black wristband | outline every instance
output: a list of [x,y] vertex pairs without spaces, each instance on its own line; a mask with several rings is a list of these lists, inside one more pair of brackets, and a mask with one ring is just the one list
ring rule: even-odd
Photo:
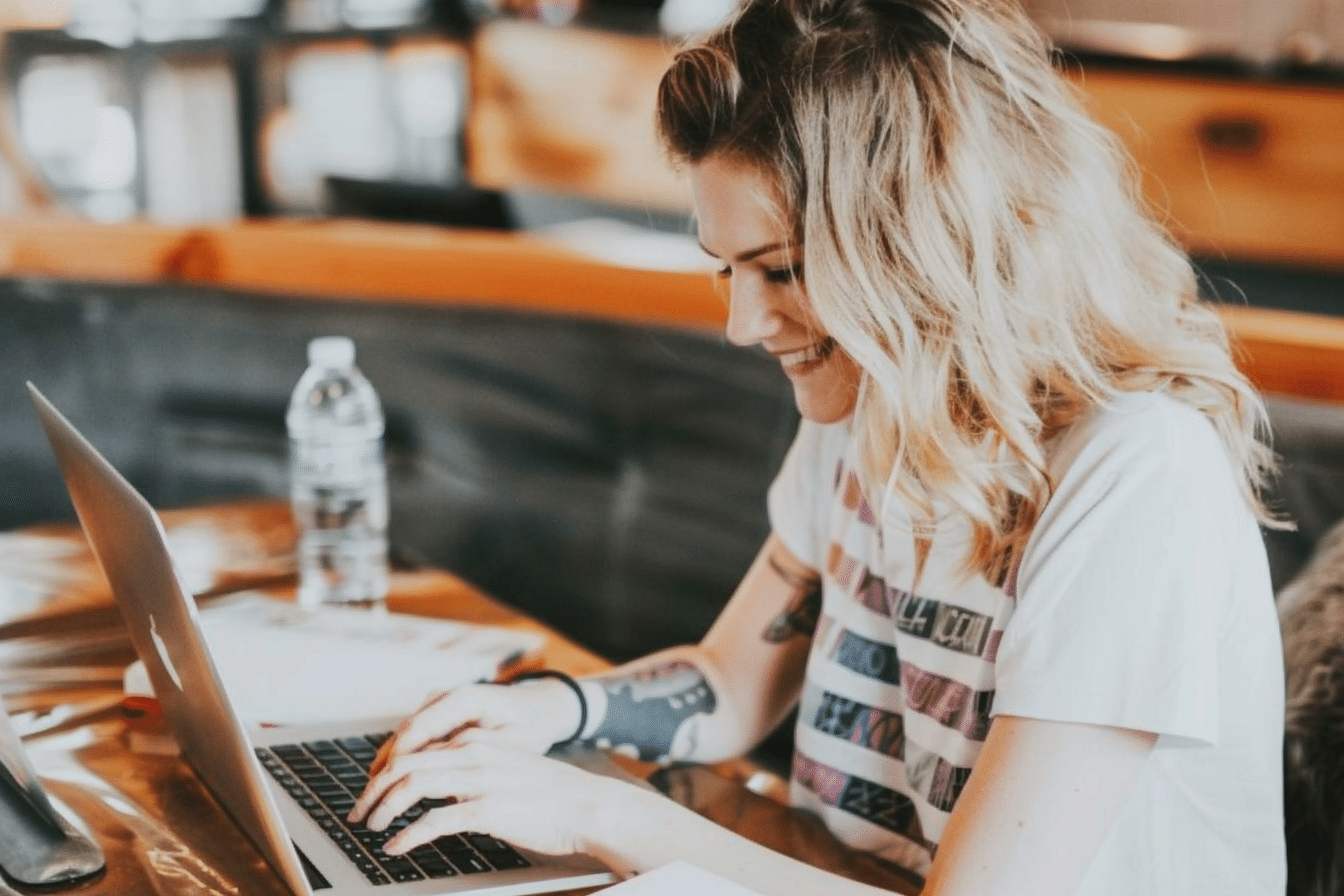
[[572,736],[553,744],[553,748],[566,746],[580,739],[588,721],[588,709],[586,699],[578,682],[571,676],[558,670],[550,669],[525,671],[514,676],[508,681],[510,685],[525,681],[549,678],[559,680],[568,686],[578,698],[580,713],[579,723],[575,732]]

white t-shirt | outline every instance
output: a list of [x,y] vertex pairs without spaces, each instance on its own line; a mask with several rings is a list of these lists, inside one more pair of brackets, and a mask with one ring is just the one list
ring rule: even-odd
[[803,424],[768,498],[773,529],[788,549],[823,575],[823,611],[811,649],[800,707],[791,788],[793,804],[817,812],[840,839],[923,873],[996,714],[1132,728],[1158,733],[1157,744],[1078,892],[1084,896],[1150,894],[1282,894],[1285,884],[1282,801],[1283,667],[1280,638],[1261,534],[1214,429],[1203,415],[1159,392],[1121,395],[1054,439],[1048,463],[1055,488],[1006,590],[960,572],[970,527],[950,514],[939,523],[916,595],[910,592],[915,562],[910,522],[899,502],[870,500],[857,483],[848,425]]

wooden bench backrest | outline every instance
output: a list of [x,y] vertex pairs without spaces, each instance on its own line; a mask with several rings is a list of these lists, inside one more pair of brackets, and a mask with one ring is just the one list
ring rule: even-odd
[[[119,282],[185,282],[263,293],[390,302],[472,304],[718,331],[726,311],[708,274],[635,270],[594,261],[540,238],[526,234],[452,230],[438,227],[345,221],[261,221],[194,229],[142,225],[110,226],[74,220],[0,220],[0,275]],[[1344,318],[1247,307],[1219,306],[1237,345],[1238,361],[1257,386],[1270,394],[1344,403]]]

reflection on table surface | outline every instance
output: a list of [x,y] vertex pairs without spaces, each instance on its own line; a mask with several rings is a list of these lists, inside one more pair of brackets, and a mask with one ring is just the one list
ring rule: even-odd
[[[102,576],[76,525],[54,524],[0,534],[0,693],[50,794],[92,832],[108,856],[104,875],[63,892],[86,894],[148,894],[205,896],[286,894],[288,890],[178,756],[162,748],[164,738],[131,736],[146,721],[133,718],[123,702],[122,674],[136,656]],[[917,893],[917,883],[891,866],[835,842],[815,818],[788,809],[743,784],[780,791],[781,781],[745,762],[663,769],[631,762],[624,764],[682,803],[748,837],[815,864],[901,892]],[[200,603],[250,588],[287,597],[294,585],[294,531],[286,503],[260,499],[163,512],[162,517],[179,574]],[[546,635],[539,663],[583,676],[609,667],[601,658],[442,570],[394,571],[388,605],[392,611],[516,628]],[[0,896],[17,892],[0,879]]]

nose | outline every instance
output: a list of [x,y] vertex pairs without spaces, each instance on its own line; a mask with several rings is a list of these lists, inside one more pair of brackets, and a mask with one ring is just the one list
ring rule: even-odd
[[741,348],[759,344],[779,332],[782,322],[781,314],[759,286],[751,282],[751,277],[733,277],[730,283],[729,298],[729,310],[726,328],[726,335],[729,341]]

